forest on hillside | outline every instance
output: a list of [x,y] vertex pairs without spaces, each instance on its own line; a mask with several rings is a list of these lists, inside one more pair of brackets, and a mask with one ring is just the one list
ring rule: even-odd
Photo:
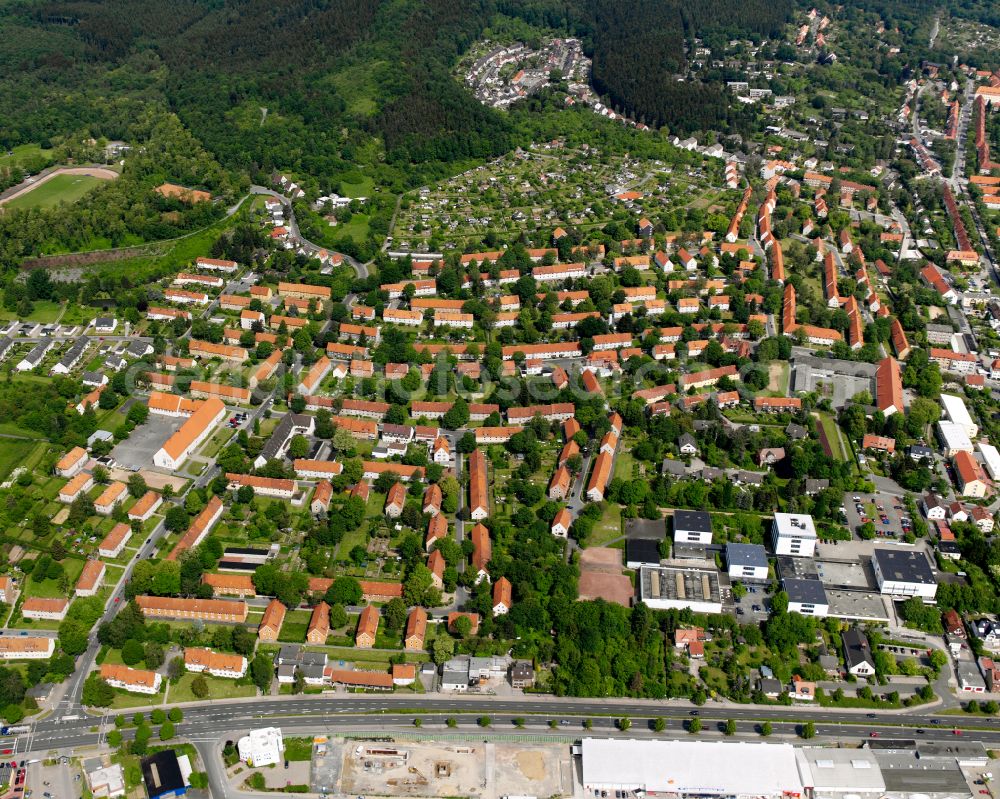
[[[646,123],[682,135],[708,130],[745,132],[745,109],[732,107],[718,81],[678,80],[696,37],[719,43],[730,37],[773,38],[791,18],[793,0],[370,0],[51,0],[6,0],[0,4],[0,147],[81,135],[123,139],[151,102],[175,114],[223,167],[261,180],[277,168],[324,177],[335,187],[339,176],[361,165],[382,185],[395,191],[421,184],[453,171],[452,165],[499,155],[522,143],[524,115],[501,113],[481,106],[449,73],[455,60],[500,14],[580,39],[593,61],[593,84],[611,106]],[[998,15],[997,4],[981,0],[847,0],[851,6],[877,12],[915,36],[942,5],[950,12],[989,21]]]
[[673,76],[685,63],[686,41],[702,31],[730,30],[741,35],[771,36],[787,18],[792,0],[695,0],[686,4],[678,0],[330,0],[163,0],[154,4],[141,0],[13,0],[0,6],[0,145],[40,142],[86,129],[109,138],[122,138],[143,104],[155,101],[174,111],[224,166],[259,176],[275,168],[296,168],[311,174],[335,174],[372,155],[366,148],[374,138],[381,142],[388,164],[419,183],[426,171],[403,169],[413,164],[449,163],[498,155],[515,145],[511,119],[479,104],[448,74],[451,66],[499,12],[582,38],[594,59],[595,84],[614,106],[649,123],[682,133],[726,126],[729,111],[719,87],[677,82]]

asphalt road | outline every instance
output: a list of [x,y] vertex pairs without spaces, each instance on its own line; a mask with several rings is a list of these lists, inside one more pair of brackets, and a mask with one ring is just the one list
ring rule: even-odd
[[[546,697],[500,698],[493,696],[453,696],[354,695],[333,697],[278,697],[210,702],[184,706],[185,720],[176,727],[180,737],[210,740],[244,729],[274,723],[282,726],[302,724],[312,728],[335,725],[347,721],[378,725],[409,724],[419,714],[427,727],[448,717],[488,715],[499,724],[502,719],[533,716],[545,720],[575,719],[579,731],[585,718],[591,718],[596,726],[601,719],[630,718],[636,727],[642,727],[642,720],[660,717],[678,723],[689,720],[693,711],[689,704],[644,700],[559,699]],[[768,719],[774,724],[794,724],[812,720],[822,735],[866,736],[876,730],[881,736],[914,738],[916,728],[927,738],[953,737],[952,728],[965,728],[964,738],[989,744],[1000,743],[1000,719],[959,715],[939,717],[924,713],[880,712],[874,720],[865,712],[777,706],[739,706],[710,704],[696,710],[704,726],[731,719],[745,727]],[[37,753],[98,743],[98,717],[72,714],[65,716],[56,715],[33,724],[31,749]]]

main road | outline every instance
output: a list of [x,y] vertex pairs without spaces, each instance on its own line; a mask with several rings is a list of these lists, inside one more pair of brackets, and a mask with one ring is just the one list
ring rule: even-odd
[[[598,727],[616,718],[629,717],[641,728],[643,720],[658,718],[680,723],[697,715],[705,726],[731,719],[744,726],[769,721],[773,724],[799,724],[811,720],[822,735],[868,736],[872,730],[891,737],[952,738],[955,729],[964,730],[963,736],[987,744],[1000,744],[1000,719],[965,715],[937,716],[927,713],[845,711],[823,708],[747,705],[711,704],[698,708],[676,700],[582,699],[546,697],[499,698],[494,696],[398,695],[343,695],[306,698],[301,696],[239,699],[181,705],[186,718],[176,727],[179,737],[207,740],[233,734],[237,731],[266,725],[299,726],[320,729],[349,722],[348,727],[410,724],[418,715],[427,726],[452,718],[468,721],[487,714],[496,724],[505,719],[520,718],[561,722],[582,731],[585,718]],[[100,743],[99,718],[79,712],[64,716],[54,715],[34,723],[29,746],[32,751],[45,752]],[[130,715],[135,708],[123,712]]]

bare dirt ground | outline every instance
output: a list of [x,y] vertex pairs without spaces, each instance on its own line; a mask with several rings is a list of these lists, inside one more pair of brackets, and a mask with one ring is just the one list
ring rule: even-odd
[[[143,477],[150,488],[161,491],[168,484],[172,486],[175,490],[179,490],[183,488],[186,481],[182,478],[164,474],[150,470],[142,469],[138,473]],[[109,475],[112,479],[126,482],[133,472],[127,470],[116,468],[109,469]]]
[[498,744],[496,748],[497,774],[496,795],[532,795],[547,797],[571,794],[573,785],[563,785],[562,747],[551,745],[510,744]]
[[784,365],[782,361],[772,361],[768,366],[768,391],[772,391],[776,392],[784,389],[783,383]]
[[[570,761],[565,746],[554,744],[508,743],[451,743],[440,742],[398,743],[385,745],[349,744],[345,746],[341,790],[349,795],[412,797],[476,796],[485,799],[514,795],[557,796],[572,794],[572,779],[565,765]],[[396,755],[380,755],[371,753],[376,748],[396,751]]]

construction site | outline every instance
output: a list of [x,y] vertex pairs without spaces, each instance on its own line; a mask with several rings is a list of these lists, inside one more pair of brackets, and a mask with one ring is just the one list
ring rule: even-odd
[[484,799],[500,799],[511,796],[540,796],[547,797],[570,796],[573,792],[572,766],[568,744],[554,744],[459,742],[455,743],[421,742],[372,743],[345,741],[343,745],[343,760],[339,787],[343,793],[362,796],[439,797],[474,796]]

